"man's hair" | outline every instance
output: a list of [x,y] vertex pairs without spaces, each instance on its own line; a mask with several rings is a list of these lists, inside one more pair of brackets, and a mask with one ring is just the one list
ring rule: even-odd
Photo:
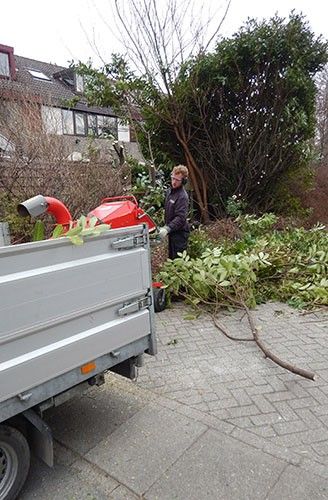
[[182,165],[178,165],[173,168],[172,173],[173,175],[178,174],[182,174],[183,178],[187,179],[189,174],[188,169],[186,166]]

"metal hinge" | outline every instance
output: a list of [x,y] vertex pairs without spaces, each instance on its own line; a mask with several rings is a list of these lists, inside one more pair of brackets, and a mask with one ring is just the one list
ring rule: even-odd
[[21,393],[17,395],[18,399],[23,402],[28,401],[32,396],[32,392],[29,393],[27,392],[23,393]]
[[151,306],[152,302],[151,296],[147,296],[134,302],[126,303],[121,307],[118,311],[119,316],[123,316],[137,312],[143,309],[145,309]]
[[145,247],[147,244],[147,238],[146,234],[141,234],[143,235],[131,236],[123,238],[113,241],[112,246],[115,249],[127,249],[139,247]]

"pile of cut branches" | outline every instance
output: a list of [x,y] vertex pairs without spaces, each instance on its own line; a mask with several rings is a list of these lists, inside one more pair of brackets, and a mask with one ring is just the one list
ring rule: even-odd
[[[261,217],[249,216],[239,217],[238,222],[243,235],[237,240],[226,240],[217,245],[210,242],[206,250],[203,245],[201,256],[192,258],[185,252],[177,259],[166,262],[159,274],[159,278],[165,285],[170,293],[177,295],[183,295],[187,302],[195,306],[205,305],[215,314],[220,307],[242,307],[246,310],[255,342],[256,330],[249,309],[260,303],[272,300],[285,302],[297,308],[308,308],[328,305],[328,234],[324,226],[316,226],[308,230],[301,228],[286,228],[280,231],[272,229],[278,220],[274,214],[265,214]],[[267,351],[266,356],[271,357]]]

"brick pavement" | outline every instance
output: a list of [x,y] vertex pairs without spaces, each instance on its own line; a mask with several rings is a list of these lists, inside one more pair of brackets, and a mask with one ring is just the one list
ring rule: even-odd
[[[315,371],[318,378],[313,382],[287,372],[264,357],[253,342],[233,342],[217,330],[210,319],[204,316],[192,321],[184,319],[189,309],[180,303],[156,316],[159,350],[156,358],[146,356],[137,384],[112,374],[107,376],[104,386],[90,388],[85,394],[47,412],[45,417],[53,432],[55,441],[55,466],[52,470],[34,458],[27,483],[20,496],[20,500],[84,500],[138,500],[198,500],[204,498],[238,500],[325,500],[328,496],[328,323],[323,314],[304,316],[282,304],[265,304],[256,311],[257,324],[262,327],[261,334],[267,345],[284,359]],[[239,312],[222,316],[221,320],[233,335],[249,337],[246,321]]]
[[[260,306],[254,313],[261,330],[261,335],[266,344],[278,357],[302,367],[316,371],[316,381],[310,381],[290,373],[266,359],[253,342],[236,342],[229,339],[216,329],[211,319],[205,315],[193,320],[183,318],[191,311],[184,305],[178,302],[170,309],[156,315],[158,354],[156,358],[147,357],[145,365],[140,371],[138,386],[160,395],[162,404],[203,422],[237,439],[265,452],[328,478],[328,320],[325,314],[302,315],[284,304],[270,303]],[[250,336],[247,320],[240,312],[232,313],[221,313],[220,321],[226,326],[232,335],[246,338]]]

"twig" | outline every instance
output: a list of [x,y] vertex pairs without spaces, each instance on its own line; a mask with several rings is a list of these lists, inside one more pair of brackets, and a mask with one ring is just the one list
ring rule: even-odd
[[301,376],[308,379],[315,380],[315,374],[309,371],[295,366],[289,363],[282,360],[272,353],[264,344],[260,339],[258,329],[255,324],[254,320],[246,304],[243,304],[246,312],[251,330],[255,341],[258,346],[266,356],[280,366],[286,369],[291,372]]
[[[295,374],[311,380],[315,380],[315,373],[298,367],[282,360],[274,354],[267,348],[259,337],[259,331],[255,324],[253,316],[244,301],[238,300],[231,296],[227,291],[222,289],[222,295],[236,307],[244,309],[247,316],[248,321],[253,337],[252,339],[246,338],[237,338],[230,335],[224,327],[217,322],[216,317],[218,303],[216,302],[215,312],[212,314],[212,318],[215,325],[221,332],[231,340],[244,341],[255,341],[258,347],[259,347],[266,357],[285,369]],[[196,292],[199,298],[199,294]],[[207,304],[211,304],[208,301]]]
[[216,315],[212,315],[212,319],[216,327],[228,338],[232,340],[241,341],[254,341],[254,338],[244,338],[234,337],[228,333],[227,329],[220,324],[217,320],[215,316]]
[[259,337],[259,333],[258,329],[255,324],[254,319],[248,307],[243,301],[239,301],[235,299],[227,293],[226,294],[227,298],[234,304],[238,305],[244,308],[248,319],[249,325],[251,329],[253,335],[253,339],[264,354],[268,358],[280,366],[293,373],[299,375],[303,377],[311,380],[315,380],[315,374],[312,372],[295,366],[289,363],[282,360],[270,351],[264,344]]
[[317,323],[324,322],[328,320],[328,317],[326,317],[322,319],[316,319],[309,321],[304,321],[300,323],[305,324]]
[[312,314],[316,314],[318,312],[322,312],[322,311],[327,309],[327,306],[322,305],[322,306],[316,309],[315,309],[304,311],[299,315],[304,316]]

